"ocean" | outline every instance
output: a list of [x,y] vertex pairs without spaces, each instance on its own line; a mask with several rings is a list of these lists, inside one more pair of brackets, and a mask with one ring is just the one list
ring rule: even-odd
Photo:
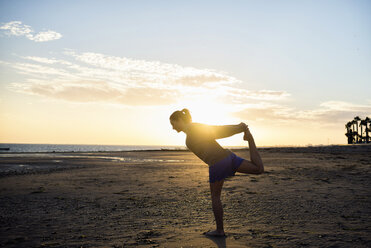
[[66,145],[60,144],[30,144],[0,143],[0,153],[7,153],[44,152],[89,152],[112,151],[122,151],[145,150],[156,150],[169,149],[174,150],[185,149],[185,146],[146,146],[116,145],[70,145],[64,144]]

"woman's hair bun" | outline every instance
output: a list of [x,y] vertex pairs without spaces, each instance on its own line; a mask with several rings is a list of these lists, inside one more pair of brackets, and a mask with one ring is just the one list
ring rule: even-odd
[[183,120],[184,122],[188,123],[192,122],[192,117],[191,119],[190,111],[187,109],[185,108],[180,111],[175,111],[170,117],[171,120],[178,120],[179,118]]
[[185,108],[180,112],[184,113],[184,121],[188,123],[192,122],[192,117],[191,119],[190,111],[187,109]]

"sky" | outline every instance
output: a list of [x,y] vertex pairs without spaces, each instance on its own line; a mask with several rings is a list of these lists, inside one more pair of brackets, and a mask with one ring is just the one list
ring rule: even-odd
[[[258,146],[292,146],[346,144],[345,124],[356,116],[371,117],[371,2],[357,0],[291,1],[287,0],[245,1],[49,1],[0,1],[0,143],[100,144],[115,145],[184,145],[185,134],[173,131],[168,118],[173,111],[189,108],[193,121],[213,125],[248,124]],[[222,145],[247,146],[240,134],[220,141]]]

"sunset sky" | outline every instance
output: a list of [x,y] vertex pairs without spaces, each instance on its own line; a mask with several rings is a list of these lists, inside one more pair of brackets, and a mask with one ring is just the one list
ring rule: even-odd
[[[347,0],[317,1],[91,1],[8,1],[0,0],[0,143],[104,144],[121,145],[184,145],[185,135],[176,133],[169,124],[169,116],[175,110],[189,108],[195,122],[219,125],[246,122],[254,135],[258,146],[346,144],[344,124],[356,116],[371,117],[371,1]],[[220,141],[224,145],[246,145],[241,135]]]

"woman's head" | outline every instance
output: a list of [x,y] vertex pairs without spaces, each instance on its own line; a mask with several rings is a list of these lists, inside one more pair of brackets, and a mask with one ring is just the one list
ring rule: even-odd
[[190,113],[188,109],[184,109],[182,110],[173,112],[171,116],[170,117],[170,122],[174,129],[178,132],[183,131],[185,125],[191,123],[192,121],[192,119]]

